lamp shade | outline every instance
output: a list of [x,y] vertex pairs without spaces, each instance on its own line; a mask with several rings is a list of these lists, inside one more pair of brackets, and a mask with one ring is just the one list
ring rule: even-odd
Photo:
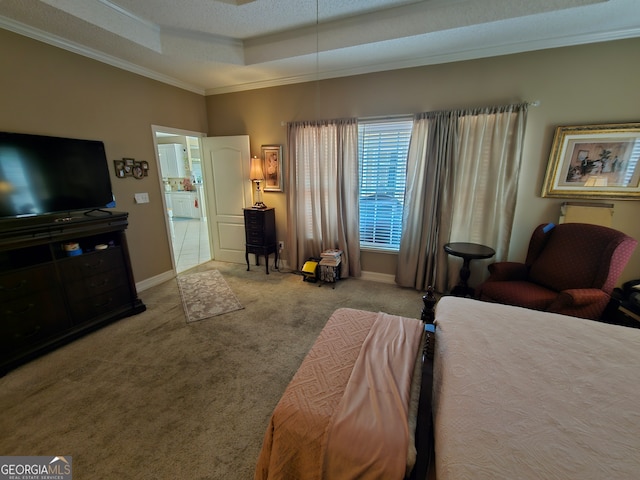
[[250,170],[250,180],[254,181],[259,180],[263,180],[264,176],[262,166],[262,161],[256,156],[251,157]]

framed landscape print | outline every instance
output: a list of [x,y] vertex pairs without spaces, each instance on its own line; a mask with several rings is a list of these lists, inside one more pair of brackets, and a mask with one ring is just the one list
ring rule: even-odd
[[262,152],[263,168],[265,178],[264,191],[282,192],[284,179],[283,176],[283,170],[282,145],[263,145],[261,148]]
[[609,124],[585,126],[564,126],[556,128],[542,190],[542,197],[609,199],[640,199],[640,122],[626,124]]

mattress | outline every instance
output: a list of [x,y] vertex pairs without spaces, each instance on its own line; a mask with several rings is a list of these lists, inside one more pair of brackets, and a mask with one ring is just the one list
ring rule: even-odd
[[637,405],[640,392],[640,330],[560,315],[454,297],[445,297],[437,304],[433,396],[436,475],[438,480],[459,479],[581,479],[636,479],[640,470],[640,410]]

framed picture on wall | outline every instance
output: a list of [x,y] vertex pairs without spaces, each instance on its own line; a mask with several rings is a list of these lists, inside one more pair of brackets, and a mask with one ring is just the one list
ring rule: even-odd
[[542,190],[542,197],[609,199],[633,199],[640,200],[640,123],[581,126],[562,126],[556,128]]
[[265,177],[264,191],[283,192],[284,178],[283,173],[283,162],[282,145],[262,145],[261,150],[262,153],[263,169]]
[[114,160],[114,168],[116,176],[116,177],[120,178],[124,178],[125,176],[125,164],[123,160]]

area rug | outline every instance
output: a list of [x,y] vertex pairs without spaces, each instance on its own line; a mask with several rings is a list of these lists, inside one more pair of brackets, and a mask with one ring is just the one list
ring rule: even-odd
[[238,310],[244,308],[217,269],[208,271],[177,276],[178,284],[184,307],[187,323],[194,322]]

